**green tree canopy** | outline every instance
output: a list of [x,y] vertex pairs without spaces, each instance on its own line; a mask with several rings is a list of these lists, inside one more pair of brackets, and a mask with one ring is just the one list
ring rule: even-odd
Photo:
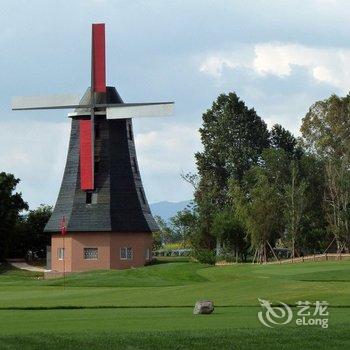
[[201,244],[205,249],[213,249],[216,245],[216,238],[212,232],[211,227],[215,213],[229,204],[228,187],[228,179],[242,180],[245,172],[253,165],[257,163],[262,152],[269,144],[269,134],[266,124],[257,114],[254,109],[249,109],[239,97],[234,93],[220,95],[210,108],[203,115],[203,126],[199,129],[203,146],[203,151],[196,154],[196,158],[199,180],[195,193],[195,197],[199,218],[199,233]]
[[11,238],[15,231],[17,223],[19,219],[20,212],[28,209],[27,203],[23,201],[21,193],[14,192],[20,180],[14,177],[14,175],[2,172],[0,174],[0,259],[6,258],[9,254]]
[[272,128],[270,132],[270,143],[271,147],[284,150],[287,154],[292,155],[294,154],[296,150],[297,142],[296,138],[287,130],[280,125],[279,124],[275,124]]

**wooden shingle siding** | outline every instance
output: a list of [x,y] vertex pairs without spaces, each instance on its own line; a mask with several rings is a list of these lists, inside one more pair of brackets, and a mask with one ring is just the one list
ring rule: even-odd
[[[132,132],[132,123],[131,119],[108,120],[102,115],[95,115],[95,123],[99,124],[99,136],[95,143],[95,155],[99,162],[99,171],[95,175],[96,204],[86,204],[86,193],[80,189],[79,148],[79,117],[73,117],[72,122],[70,140],[66,165],[62,182],[57,201],[52,215],[45,228],[45,232],[59,232],[61,218],[65,216],[68,223],[67,230],[73,232],[150,232],[158,229],[150,211],[146,196],[144,204],[139,192],[144,192],[140,175],[135,169],[133,156],[137,162],[134,140],[129,137]],[[100,93],[96,97],[97,102],[121,103],[122,101],[116,89],[112,87],[107,87],[107,94]],[[89,89],[82,99],[82,103],[88,99],[90,94]]]

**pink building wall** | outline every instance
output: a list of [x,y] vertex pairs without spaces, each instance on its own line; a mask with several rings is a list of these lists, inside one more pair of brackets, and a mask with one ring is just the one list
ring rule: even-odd
[[[63,272],[64,269],[67,272],[76,272],[101,269],[123,269],[133,267],[138,267],[143,266],[147,262],[146,255],[146,250],[149,249],[151,255],[153,241],[151,233],[116,233],[100,232],[96,233],[92,232],[67,233],[64,237],[60,234],[52,235],[51,242],[51,253],[52,251],[51,265],[52,271]],[[84,260],[84,248],[98,248],[98,260]],[[132,260],[121,260],[120,255],[120,247],[131,247],[133,251],[133,256]],[[58,249],[65,247],[65,257],[64,261],[58,259]]]

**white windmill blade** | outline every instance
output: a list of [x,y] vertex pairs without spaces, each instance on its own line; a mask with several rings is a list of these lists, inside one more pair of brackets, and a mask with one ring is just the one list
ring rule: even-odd
[[174,102],[159,102],[155,103],[131,103],[117,104],[113,106],[107,106],[106,110],[107,112],[107,119],[124,119],[138,117],[160,117],[171,116],[174,111]]
[[71,94],[61,94],[59,95],[35,96],[26,96],[16,97],[12,99],[12,110],[23,110],[46,109],[64,109],[79,108],[90,107],[86,106],[78,105],[81,98],[79,95]]

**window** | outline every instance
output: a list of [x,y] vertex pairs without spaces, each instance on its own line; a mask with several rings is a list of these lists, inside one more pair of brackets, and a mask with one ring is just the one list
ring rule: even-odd
[[145,258],[146,260],[150,260],[150,250],[148,247],[145,251]]
[[133,251],[131,247],[124,247],[120,248],[120,259],[123,260],[132,260],[133,258]]
[[92,202],[92,192],[86,192],[86,204],[91,204]]
[[97,193],[95,192],[86,192],[86,204],[97,204]]
[[84,248],[84,259],[87,260],[97,260],[98,258],[98,248]]
[[57,250],[57,254],[58,260],[64,260],[64,248],[58,248]]

